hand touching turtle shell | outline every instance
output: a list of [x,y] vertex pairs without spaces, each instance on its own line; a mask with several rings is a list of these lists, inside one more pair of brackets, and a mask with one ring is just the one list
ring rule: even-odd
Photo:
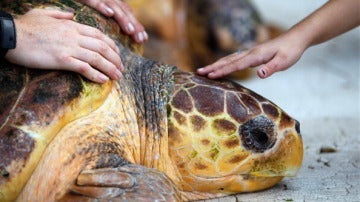
[[148,39],[148,35],[144,30],[144,28],[133,15],[130,6],[122,0],[100,0],[102,1],[96,0],[78,0],[76,1],[81,2],[95,9],[104,15],[108,17],[113,17],[125,33],[131,35],[134,40],[138,43],[142,43]]
[[[17,34],[17,45],[15,49],[9,50],[5,57],[10,62],[28,67],[34,67],[44,69],[60,69],[78,72],[87,78],[95,82],[103,83],[110,79],[120,79],[122,75],[121,72],[124,68],[119,55],[119,51],[114,41],[97,29],[89,26],[77,23],[71,20],[74,14],[55,10],[33,9],[14,20],[15,22]],[[114,17],[124,32],[130,35],[138,43],[144,42],[148,37],[142,25],[135,19],[126,3],[121,1],[109,0],[100,1],[86,0],[79,0],[79,1],[92,7],[109,17]]]
[[345,1],[336,0],[327,2],[327,3],[302,21],[280,36],[274,39],[261,44],[241,53],[235,53],[220,59],[214,63],[202,68],[198,69],[198,73],[202,75],[206,75],[210,78],[216,78],[224,76],[236,71],[251,67],[255,67],[260,66],[257,72],[259,77],[264,78],[271,76],[274,72],[282,71],[287,69],[298,61],[306,49],[313,45],[319,44],[360,25],[360,18],[358,14],[358,0],[353,0]]

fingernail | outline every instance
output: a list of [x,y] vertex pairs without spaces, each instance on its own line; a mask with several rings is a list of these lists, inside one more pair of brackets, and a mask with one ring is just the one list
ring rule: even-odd
[[125,69],[123,65],[121,64],[119,67],[120,71],[124,71]]
[[139,41],[142,42],[144,38],[142,37],[144,37],[142,33],[140,31],[140,34],[139,32],[137,36]]
[[132,23],[128,23],[127,28],[126,28],[128,32],[132,33],[136,30],[135,29]]
[[115,74],[116,74],[116,78],[117,80],[122,78],[122,74],[118,69]]
[[101,73],[98,77],[101,82],[104,83],[108,81],[110,79],[108,77],[102,74]]
[[147,32],[144,31],[143,33],[145,40],[148,40],[148,36]]
[[264,69],[261,69],[261,72],[263,76],[266,76],[266,73]]
[[113,15],[114,13],[113,9],[111,9],[111,8],[106,6],[105,9],[106,13],[109,15]]

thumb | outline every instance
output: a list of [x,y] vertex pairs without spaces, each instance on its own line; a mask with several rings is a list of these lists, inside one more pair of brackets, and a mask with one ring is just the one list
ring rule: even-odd
[[258,76],[261,78],[266,78],[270,76],[274,73],[288,68],[287,64],[286,63],[284,58],[277,55],[267,63],[263,65],[261,65],[257,72]]

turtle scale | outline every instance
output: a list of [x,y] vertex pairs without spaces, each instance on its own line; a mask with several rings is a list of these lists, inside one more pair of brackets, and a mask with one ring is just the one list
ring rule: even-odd
[[[2,72],[0,72],[1,76],[0,91],[1,95],[0,100],[2,104],[0,107],[0,119],[1,123],[5,122],[12,107],[15,103],[17,99],[17,96],[20,92],[24,84],[25,80],[25,74],[23,73],[18,73],[26,70],[22,69],[17,69],[9,68],[5,69],[4,67],[1,68],[4,68]],[[18,76],[21,75],[21,77]]]
[[[78,75],[70,72],[32,70],[5,63],[0,63],[0,84],[6,90],[0,92],[7,97],[1,100],[0,111],[8,113],[1,117],[0,140],[0,151],[7,156],[0,159],[0,200],[11,201],[15,199],[22,201],[36,200],[41,201],[92,200],[96,199],[111,200],[144,200],[175,201],[211,198],[239,192],[260,190],[273,186],[285,176],[294,174],[301,165],[302,155],[302,143],[297,122],[275,105],[261,96],[233,82],[226,80],[212,81],[194,74],[180,71],[175,67],[143,58],[136,53],[141,53],[141,48],[131,43],[130,39],[122,34],[114,21],[103,17],[90,8],[72,5],[77,14],[74,19],[98,28],[115,40],[119,47],[123,63],[126,68],[123,79],[117,82],[111,81],[101,85],[92,83]],[[32,1],[19,0],[7,6],[21,6],[13,11],[22,11],[35,7],[57,7],[67,10],[71,5],[71,1],[41,1],[39,5]],[[257,122],[264,119],[274,124],[274,144],[259,150],[264,141],[250,134],[263,126]],[[263,109],[266,104],[278,109],[278,116]],[[209,93],[214,104],[205,99],[209,96],[201,91]],[[246,134],[249,140],[244,141],[240,138]],[[256,142],[253,148],[249,146],[249,142]],[[12,79],[16,85],[8,86]],[[51,82],[52,88],[45,88]],[[246,132],[240,132],[246,126]],[[234,102],[228,102],[233,98]]]

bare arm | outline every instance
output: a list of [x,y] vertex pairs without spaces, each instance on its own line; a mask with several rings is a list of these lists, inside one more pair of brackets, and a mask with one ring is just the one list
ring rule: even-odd
[[299,23],[293,27],[290,31],[300,32],[308,35],[303,37],[306,38],[308,43],[307,46],[315,45],[326,41],[341,34],[354,28],[360,24],[360,1],[356,0],[330,0],[330,1]]
[[260,78],[266,78],[278,71],[285,70],[297,62],[308,47],[321,43],[341,34],[359,25],[360,21],[359,7],[360,3],[358,0],[330,0],[320,8],[280,36],[272,40],[268,41],[240,54],[235,53],[220,59],[214,63],[198,70],[198,74],[206,75],[210,78],[216,78],[225,76],[235,71],[244,69],[250,67],[255,67],[260,66],[257,72]]

